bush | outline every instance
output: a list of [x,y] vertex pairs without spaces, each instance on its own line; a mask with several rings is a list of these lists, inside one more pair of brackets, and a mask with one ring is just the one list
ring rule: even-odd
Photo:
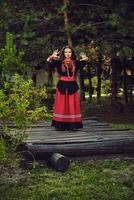
[[107,94],[109,94],[111,91],[111,84],[110,80],[102,80],[102,86],[101,84],[102,88],[102,93]]
[[[48,119],[51,117],[46,106],[41,106],[41,102],[39,97],[43,94],[41,93],[36,93],[33,86],[32,80],[28,79],[24,79],[21,75],[16,74],[11,78],[10,82],[4,82],[3,87],[0,91],[0,120],[2,124],[3,130],[4,138],[8,138],[9,134],[12,139],[11,141],[14,149],[20,144],[25,137],[26,137],[25,132],[28,126],[30,126],[31,122],[32,122],[41,118],[42,119]],[[16,126],[16,135],[10,135],[10,130],[8,126],[8,125],[9,120],[10,121]],[[46,94],[44,89],[43,95],[45,96]],[[35,93],[38,97],[35,98]]]

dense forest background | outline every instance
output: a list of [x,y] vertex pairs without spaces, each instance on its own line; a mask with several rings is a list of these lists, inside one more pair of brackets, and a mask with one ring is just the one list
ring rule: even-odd
[[[17,49],[24,51],[23,61],[29,68],[36,69],[40,69],[45,68],[47,64],[46,61],[47,56],[55,49],[61,49],[63,46],[68,44],[74,47],[79,56],[79,51],[85,51],[90,58],[90,63],[86,71],[89,81],[89,95],[91,98],[93,88],[92,83],[89,77],[91,77],[91,73],[95,76],[97,76],[97,92],[98,102],[100,102],[101,88],[101,81],[102,75],[106,79],[111,75],[111,89],[113,102],[115,101],[118,91],[118,80],[121,75],[132,75],[134,70],[134,4],[132,0],[108,0],[110,1],[102,0],[82,0],[78,1],[61,0],[49,1],[45,0],[35,1],[27,0],[29,1],[22,0],[18,1],[14,0],[7,1],[1,0],[0,5],[0,41],[1,49],[5,44],[5,38],[6,32],[12,33],[15,40]],[[126,81],[126,77],[124,80],[124,91],[127,90]],[[83,92],[84,85],[84,81],[81,81],[81,87]],[[81,80],[84,80],[84,75],[81,75]],[[123,92],[126,94],[126,103],[127,101],[127,92]],[[84,101],[84,94],[82,94],[82,98]],[[2,64],[0,70],[2,73]],[[10,67],[9,71],[11,72],[12,68]],[[128,74],[125,72],[129,69]]]
[[[127,55],[129,55],[133,52],[134,38],[134,5],[133,1],[128,0],[124,1],[118,0],[116,1],[112,0],[108,1],[104,0],[86,1],[88,0],[76,1],[63,1],[59,0],[51,1],[47,1],[43,0],[39,1],[27,1],[23,0],[17,1],[13,0],[9,1],[5,1],[1,0],[0,5],[0,41],[1,45],[4,45],[5,37],[5,33],[8,31],[14,34],[14,36],[17,42],[17,47],[25,49],[25,59],[31,67],[35,67],[39,68],[44,66],[45,58],[49,53],[52,49],[59,48],[67,44],[67,39],[68,33],[71,38],[74,47],[83,45],[87,47],[91,40],[95,40],[100,47],[103,51],[109,48],[117,48],[120,50],[124,50]],[[68,17],[69,21],[67,26],[65,26],[65,11],[69,12],[68,13]]]
[[[0,199],[5,200],[25,199],[29,200],[52,199],[82,199],[117,200],[134,200],[134,167],[132,145],[133,145],[134,115],[134,0],[0,0]],[[56,88],[54,84],[55,71],[50,70],[46,59],[55,49],[59,49],[68,44],[73,47],[79,59],[80,52],[85,52],[89,59],[87,65],[79,71],[78,76],[79,92],[81,96],[81,111],[84,121],[85,131],[70,133],[61,134],[56,131],[56,135],[49,140],[49,134],[51,131],[48,124],[52,118],[52,107]],[[82,153],[86,152],[83,146],[84,142],[89,151],[89,156],[81,158],[71,160],[71,166],[68,172],[64,173],[56,172],[48,169],[44,162],[40,164],[39,159],[35,159],[31,151],[25,145],[24,150],[21,147],[28,138],[30,131],[34,131],[33,138],[38,133],[38,139],[36,145],[41,140],[41,148],[43,149],[43,138],[47,132],[44,145],[48,140],[48,149],[51,149],[50,145],[58,141],[59,134],[59,143],[56,143],[56,151],[61,148],[58,144],[65,146],[69,144],[67,152],[69,152],[69,148],[79,148],[75,140],[82,146]],[[38,80],[43,79],[47,79],[48,83],[41,85],[36,84],[36,77],[42,72],[43,76],[38,76]],[[28,153],[27,159],[23,159],[24,153]],[[35,122],[39,122],[39,126],[34,125]],[[31,148],[39,148],[31,144]],[[99,155],[96,154],[95,149],[98,149]],[[29,71],[34,76],[28,75]],[[41,155],[44,160],[43,150]],[[91,127],[88,131],[88,123]],[[69,140],[66,142],[66,135]],[[92,152],[95,153],[92,158]],[[94,148],[93,152],[90,148]]]

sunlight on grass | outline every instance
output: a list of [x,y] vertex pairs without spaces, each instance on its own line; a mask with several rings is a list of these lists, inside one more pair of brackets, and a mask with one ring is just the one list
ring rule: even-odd
[[130,124],[114,124],[116,123],[112,124],[111,123],[112,127],[117,128],[127,128],[131,130],[134,130],[134,125]]
[[20,200],[24,199],[31,200],[77,200],[83,199],[84,200],[111,200],[109,199],[118,200],[125,200],[127,199],[132,200],[134,193],[134,160],[112,159],[114,160],[96,161],[92,160],[86,163],[72,163],[69,170],[64,173],[56,172],[50,169],[43,167],[39,167],[30,171],[23,171],[23,175],[21,179],[16,182],[9,183],[3,184],[1,179],[0,182],[1,186],[0,191],[1,195],[0,200]]

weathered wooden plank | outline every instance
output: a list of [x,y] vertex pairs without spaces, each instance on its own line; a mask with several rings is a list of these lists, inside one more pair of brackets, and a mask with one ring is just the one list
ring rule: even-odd
[[85,143],[69,144],[64,144],[58,145],[60,144],[50,145],[52,144],[45,145],[33,144],[35,145],[31,144],[33,143],[25,144],[25,149],[32,152],[33,153],[48,153],[57,152],[65,154],[74,155],[89,155],[93,154],[118,153],[133,153],[134,151],[134,147],[133,149],[134,143],[134,141],[130,140],[131,141],[119,140],[121,141],[114,140],[116,141],[112,141],[112,143],[108,141],[89,142]]
[[[41,128],[37,129],[39,128],[28,129],[27,128],[26,133],[33,134],[40,134],[40,133],[44,134],[44,133],[52,135],[52,134],[56,134],[60,135],[62,133],[63,135],[67,134],[71,134],[71,133],[75,134],[75,135],[80,133],[83,132],[87,132],[91,133],[94,132],[92,133],[97,132],[110,132],[110,134],[112,130],[112,132],[114,131],[118,132],[120,131],[125,132],[129,132],[129,129],[125,128],[127,129],[123,128],[125,129],[119,128],[120,129],[114,128],[90,128],[91,127],[87,128],[80,129],[76,131],[67,131],[69,130],[63,131],[58,131],[54,129],[39,129]],[[14,133],[17,132],[17,129],[12,129],[11,128],[10,133]]]
[[[94,126],[109,126],[109,124],[108,123],[104,123],[93,120],[85,120],[87,121],[83,121],[84,126],[90,125],[92,126],[96,125]],[[51,126],[51,121],[46,121],[48,122],[45,121],[43,122],[39,122],[41,123],[36,122],[33,124],[27,124],[31,127],[47,127]],[[15,128],[16,127],[15,124],[14,124],[11,122],[10,121],[7,125],[10,127],[14,127]]]
[[97,120],[99,119],[95,116],[90,116],[92,117],[84,117],[83,120]]
[[120,134],[108,134],[110,135],[106,134],[108,135],[96,134],[87,134],[86,132],[82,134],[72,135],[74,134],[66,135],[59,135],[57,138],[57,135],[51,135],[53,136],[46,135],[45,137],[41,135],[39,136],[41,137],[36,137],[36,135],[29,135],[28,139],[32,139],[36,138],[41,139],[39,138],[43,139],[41,138],[47,139],[51,139],[49,140],[54,139],[58,140],[62,139],[77,138],[93,138],[91,137],[98,138],[108,138],[115,137],[113,138],[123,137],[121,138],[128,137],[133,137],[134,139],[134,132],[130,132],[125,134],[122,134],[120,131]]
[[43,136],[47,135],[51,136],[50,137],[54,135],[56,136],[60,136],[60,135],[62,136],[75,135],[73,136],[86,134],[89,135],[101,134],[104,135],[102,134],[106,135],[115,134],[113,135],[120,134],[125,134],[129,133],[134,134],[134,131],[128,130],[124,131],[120,130],[113,130],[115,131],[111,130],[107,131],[108,132],[101,130],[96,131],[92,130],[94,131],[91,130],[90,132],[85,131],[81,130],[83,131],[73,131],[75,132],[71,131],[73,132],[65,131],[58,131],[42,132],[30,132],[29,135],[37,135],[38,137],[39,133],[41,135],[45,135]]
[[83,119],[82,118],[83,123],[89,123],[87,122],[92,123],[108,123],[106,122],[100,122],[99,120],[95,120],[85,119],[87,120]]
[[[90,132],[105,131],[126,131],[130,129],[119,129],[106,127],[106,128],[104,127],[103,129],[102,127],[100,128],[96,127],[98,128],[87,127],[87,128],[80,129],[76,131],[57,131],[57,130],[49,128],[49,129],[40,128],[36,128],[28,129],[27,128],[26,133],[30,133],[28,134],[33,133],[33,134],[36,133],[36,134],[41,133],[52,134],[53,132],[56,133],[58,132],[59,135],[61,132],[64,134],[68,133],[68,134],[72,133],[72,132],[76,134],[77,133],[82,131],[83,132]],[[16,132],[17,134],[17,130],[19,132],[20,130],[15,129],[11,129],[10,132],[12,134]]]
[[53,140],[55,139],[49,140],[43,140],[45,139],[40,140],[38,139],[25,141],[26,143],[41,144],[47,145],[48,144],[68,144],[77,143],[75,144],[80,143],[92,142],[96,142],[100,141],[104,142],[108,140],[110,141],[108,142],[112,142],[116,140],[117,141],[123,140],[126,141],[130,141],[130,139],[131,139],[132,142],[134,139],[134,138],[122,138],[120,137],[118,138],[106,138],[105,140],[98,138],[85,138],[79,139],[81,138],[73,139],[75,138],[71,139],[67,139]]
[[98,126],[103,127],[109,127],[110,125],[109,124],[99,123],[90,123],[92,124],[88,123],[83,123],[83,127],[91,126],[92,127],[93,126],[94,127]]
[[90,131],[86,130],[82,130],[83,134],[84,132],[90,135],[91,134],[103,134],[101,135],[105,134],[104,135],[114,134],[115,135],[119,133],[119,134],[122,133],[120,134],[134,133],[134,131],[126,130],[128,129],[124,130],[120,130],[122,129],[116,130],[111,129],[107,130],[102,130],[104,129],[100,130],[102,129],[98,130],[100,129],[96,130],[88,130]]
[[[78,137],[62,138],[57,139],[55,138],[50,138],[52,139],[48,138],[29,138],[26,140],[24,141],[28,143],[29,142],[37,143],[35,142],[41,143],[45,143],[43,144],[50,143],[60,143],[64,141],[69,143],[70,141],[70,143],[73,142],[81,141],[82,142],[87,140],[88,141],[93,139],[94,138],[96,141],[102,139],[102,141],[104,137],[98,137],[100,136],[96,137],[86,137],[87,136],[83,137]],[[105,137],[105,139],[109,139],[109,141],[113,139],[117,140],[120,139],[127,139],[125,140],[130,139],[128,140],[132,139],[133,141],[134,137],[132,136],[127,136],[123,137],[120,135],[121,136],[113,137],[115,136]]]
[[[84,128],[77,131],[56,131],[54,127],[51,127],[51,121],[47,122],[43,121],[39,121],[33,125],[32,125],[31,129],[27,129],[28,136],[27,140],[24,141],[23,145],[23,149],[30,151],[34,154],[43,154],[43,156],[57,152],[66,155],[72,155],[70,156],[76,155],[80,156],[81,155],[96,155],[103,154],[126,153],[134,153],[134,131],[130,131],[129,129],[121,128],[117,129],[112,127],[107,123],[103,123],[93,119],[87,119],[83,121]],[[13,133],[14,129],[10,132]]]
[[105,138],[109,137],[108,138],[112,137],[116,138],[121,137],[134,137],[134,131],[130,131],[126,132],[120,131],[113,132],[112,130],[111,132],[109,131],[108,133],[104,134],[106,132],[102,132],[100,131],[98,132],[90,132],[92,133],[86,132],[71,132],[68,134],[69,133],[65,133],[67,134],[58,132],[57,133],[53,132],[49,134],[47,133],[41,132],[39,133],[38,131],[38,134],[34,132],[34,133],[31,132],[28,136],[27,141],[30,140],[49,140],[49,141],[56,138],[57,140],[64,139],[83,138],[88,137],[86,138],[91,138],[93,137],[98,138],[102,137]]
[[[119,135],[123,136],[132,135],[134,138],[134,132],[128,131],[130,132],[124,131],[113,131],[109,132],[103,131],[94,131],[90,132],[83,131],[83,132],[72,133],[74,132],[67,133],[65,134],[66,133],[61,134],[63,133],[57,133],[49,132],[51,133],[37,132],[38,133],[34,132],[26,133],[27,137],[30,138],[51,138],[49,139],[54,138],[62,138],[75,137],[92,136],[98,137],[103,136],[105,137],[110,136],[116,137],[117,136],[121,136]],[[13,132],[8,135],[16,135],[18,134],[19,136],[19,133]]]
[[109,142],[115,140],[123,140],[128,141],[133,140],[134,142],[134,137],[123,137],[125,138],[119,137],[113,138],[111,137],[103,139],[105,138],[90,138],[92,137],[88,138],[87,137],[83,138],[77,138],[59,139],[60,140],[55,139],[47,140],[48,139],[44,140],[43,139],[37,140],[29,140],[31,139],[24,141],[28,143],[29,142],[31,142],[35,144],[45,144],[43,145],[48,144],[61,144],[65,143],[63,144],[79,143],[91,142],[95,142],[100,141],[100,140],[106,142],[104,141],[109,140]]
[[[38,137],[51,138],[49,139],[56,137],[57,139],[59,138],[61,138],[66,137],[64,138],[72,137],[76,137],[91,136],[96,136],[94,137],[100,136],[98,137],[102,136],[106,137],[109,136],[107,137],[111,136],[115,136],[115,137],[120,135],[123,136],[132,135],[134,138],[134,131],[113,131],[105,132],[101,131],[95,132],[88,133],[90,132],[81,132],[83,131],[75,133],[74,132],[66,133],[67,134],[63,133],[55,133],[53,132],[49,134],[47,133],[41,132],[37,134],[35,132],[33,133],[31,132],[28,136],[28,138],[33,138],[35,137],[40,138]],[[105,133],[107,134],[104,134]]]

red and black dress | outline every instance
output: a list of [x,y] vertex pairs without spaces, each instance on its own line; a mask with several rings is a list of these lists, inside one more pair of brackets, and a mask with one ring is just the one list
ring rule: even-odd
[[56,127],[59,130],[71,130],[81,128],[83,127],[81,115],[80,106],[80,101],[78,91],[79,88],[77,83],[76,80],[78,69],[86,65],[86,61],[72,61],[68,63],[67,64],[66,60],[63,61],[51,59],[49,62],[52,70],[55,67],[57,67],[58,74],[60,75],[60,78],[58,82],[56,92],[54,105],[53,109],[53,113],[52,126]]

